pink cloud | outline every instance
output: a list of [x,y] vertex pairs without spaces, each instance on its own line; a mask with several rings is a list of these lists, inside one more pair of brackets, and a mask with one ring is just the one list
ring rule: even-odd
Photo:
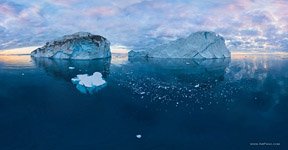
[[61,5],[67,7],[71,7],[72,6],[76,3],[81,2],[81,0],[50,0],[50,2],[54,3],[52,4]]
[[13,16],[17,15],[17,12],[15,8],[14,8],[10,5],[6,3],[2,3],[2,5],[0,2],[0,14],[6,15]]
[[118,13],[119,11],[119,9],[115,7],[106,7],[102,6],[104,7],[98,7],[90,8],[84,11],[84,14],[88,16],[100,17],[103,16],[112,16]]

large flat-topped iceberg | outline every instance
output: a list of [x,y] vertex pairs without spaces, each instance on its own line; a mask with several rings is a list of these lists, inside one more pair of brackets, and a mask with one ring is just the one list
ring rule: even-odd
[[154,48],[151,48],[145,51],[135,51],[133,50],[129,52],[129,57],[141,57],[164,58],[217,58],[222,58],[231,57],[231,53],[230,52],[226,47],[224,38],[217,34],[213,32],[201,31],[202,32],[197,32],[192,34],[186,38],[182,38],[175,41],[169,42],[171,43],[161,45]]
[[105,38],[99,35],[94,35],[90,33],[86,32],[80,32],[70,35],[66,35],[59,39],[55,40],[51,42],[47,42],[46,45],[33,51],[30,56],[37,57],[46,57],[50,58],[67,59],[82,59],[80,60],[91,59],[104,58],[111,57],[110,46],[110,42]]

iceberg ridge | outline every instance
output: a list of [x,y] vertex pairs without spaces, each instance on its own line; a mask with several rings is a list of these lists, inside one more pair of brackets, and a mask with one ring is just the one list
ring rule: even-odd
[[129,57],[142,57],[163,58],[203,58],[207,59],[214,58],[222,58],[231,57],[231,53],[230,52],[227,48],[225,44],[225,41],[223,37],[213,32],[204,31],[200,31],[200,32],[193,33],[189,36],[186,38],[181,38],[175,41],[155,47],[156,48],[150,48],[145,51],[135,51],[133,50],[128,53]]

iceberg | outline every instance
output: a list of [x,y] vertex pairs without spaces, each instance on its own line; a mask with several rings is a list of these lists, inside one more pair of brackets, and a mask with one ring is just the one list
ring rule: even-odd
[[72,83],[77,84],[76,88],[82,93],[87,94],[92,94],[98,91],[104,87],[105,85],[106,87],[106,81],[102,78],[102,74],[100,72],[96,72],[92,74],[94,75],[89,76],[88,74],[80,74],[76,76],[77,77],[71,79]]
[[99,35],[94,35],[90,33],[86,32],[80,32],[70,35],[66,35],[59,39],[55,40],[51,42],[47,42],[46,45],[31,52],[31,56],[34,57],[44,57],[48,58],[65,59],[72,59],[87,60],[101,58],[106,58],[111,57],[110,44],[110,42],[105,38]]
[[204,31],[200,31],[200,32],[193,33],[189,36],[186,38],[182,38],[172,42],[154,47],[155,48],[150,48],[144,51],[137,51],[133,50],[128,53],[129,57],[136,57],[157,58],[203,58],[207,59],[218,58],[222,58],[231,57],[231,53],[230,52],[227,48],[225,44],[225,41],[223,37],[213,32]]

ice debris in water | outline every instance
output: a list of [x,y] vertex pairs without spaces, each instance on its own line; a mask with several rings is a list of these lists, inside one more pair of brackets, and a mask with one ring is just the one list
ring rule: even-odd
[[75,67],[69,67],[70,71],[71,70],[75,69]]
[[200,87],[200,84],[198,84],[193,87],[197,88]]
[[82,93],[87,94],[87,93],[94,94],[92,93],[96,92],[102,88],[106,85],[106,81],[102,78],[102,74],[100,72],[96,72],[92,74],[94,75],[89,76],[88,74],[81,74],[77,75],[77,77],[71,79],[74,84],[77,84],[76,88]]
[[143,135],[139,134],[135,136],[139,139],[143,137],[141,136]]

